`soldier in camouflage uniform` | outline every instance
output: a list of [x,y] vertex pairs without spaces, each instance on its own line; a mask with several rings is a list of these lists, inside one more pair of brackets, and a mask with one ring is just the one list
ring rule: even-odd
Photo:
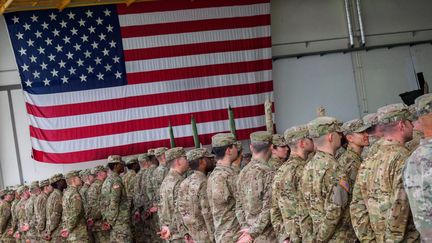
[[303,193],[303,197],[313,224],[313,240],[319,242],[343,242],[347,239],[344,238],[346,229],[341,227],[341,221],[344,211],[347,207],[349,186],[347,179],[335,158],[335,154],[341,145],[341,123],[335,118],[323,116],[315,119],[308,123],[309,134],[313,139],[316,150],[315,155],[305,167],[302,177],[301,184]]
[[95,175],[95,179],[88,190],[88,216],[87,225],[90,230],[90,232],[95,240],[95,242],[109,242],[110,238],[109,236],[109,232],[102,229],[102,216],[100,204],[101,198],[101,194],[102,186],[107,176],[107,167],[99,165],[93,168],[91,172]]
[[111,155],[108,159],[108,166],[110,170],[110,174],[103,183],[101,193],[101,210],[103,223],[102,224],[103,229],[110,232],[110,242],[132,242],[131,228],[130,219],[131,219],[130,215],[129,204],[127,199],[126,190],[121,179],[120,174],[124,172],[124,163],[119,155]]
[[431,201],[432,193],[431,187],[432,181],[432,145],[432,94],[426,94],[416,99],[415,103],[420,122],[425,135],[425,138],[421,141],[419,146],[411,155],[407,160],[403,173],[404,187],[408,196],[411,210],[416,228],[420,232],[422,242],[432,242],[432,199]]
[[27,186],[23,186],[22,190],[21,198],[20,200],[16,206],[16,213],[15,211],[16,217],[16,230],[14,233],[14,238],[16,238],[18,242],[19,240],[25,241],[26,239],[25,232],[23,231],[23,227],[25,223],[26,216],[25,211],[25,205],[30,197],[30,194],[29,189]]
[[[348,204],[350,204],[352,199],[352,193],[355,182],[357,175],[358,170],[363,160],[361,157],[361,154],[364,147],[369,145],[368,135],[365,131],[369,128],[369,125],[365,125],[361,119],[353,119],[355,120],[348,121],[343,124],[342,129],[348,144],[345,153],[342,154],[338,160],[339,164],[343,169],[343,171],[347,176],[349,185],[351,185],[348,192]],[[344,229],[345,237],[345,242],[356,242],[357,238],[351,223],[351,220],[349,211],[349,207],[347,207],[343,215],[341,228],[342,226],[345,230]]]
[[45,230],[42,235],[43,239],[53,242],[57,242],[61,240],[60,234],[61,226],[62,213],[63,209],[62,206],[63,196],[63,192],[66,188],[66,182],[62,174],[56,174],[49,178],[49,182],[53,190],[48,197],[47,201],[46,210],[46,217]]
[[238,150],[234,136],[230,133],[221,133],[213,136],[212,141],[213,152],[217,163],[215,168],[208,178],[207,185],[207,195],[213,219],[215,230],[214,236],[217,243],[232,243],[237,241],[240,228],[238,221],[235,214],[235,209],[236,203],[235,199],[236,189],[236,181],[237,175],[231,166],[232,162],[238,157]]
[[5,238],[10,238],[15,240],[13,242],[18,241],[13,237],[14,233],[17,229],[18,224],[17,213],[17,206],[20,201],[21,197],[22,194],[26,187],[23,185],[19,185],[21,186],[18,186],[15,192],[15,198],[11,205],[11,224],[8,228],[6,233],[7,237]]
[[409,120],[410,114],[407,107],[402,104],[392,104],[378,109],[378,119],[380,123],[384,134],[383,141],[378,150],[375,154],[368,158],[361,164],[354,189],[352,202],[350,208],[352,223],[357,236],[360,241],[393,242],[414,242],[419,241],[419,234],[415,229],[410,212],[407,196],[404,190],[402,182],[402,170],[409,155],[409,152],[403,144],[411,139],[413,126]]
[[[127,199],[129,204],[129,208],[131,217],[131,223],[132,221],[133,216],[132,212],[134,207],[133,203],[134,191],[134,187],[135,185],[137,172],[141,169],[138,163],[138,159],[135,157],[131,157],[126,159],[126,162],[127,172],[122,175],[122,180],[126,191]],[[136,242],[136,235],[135,228],[133,224],[131,224],[131,229],[132,233],[133,241]]]
[[271,153],[272,151],[271,157],[268,162],[268,163],[275,171],[279,169],[284,163],[288,157],[290,148],[287,145],[283,136],[279,134],[274,134],[272,137],[272,144]]
[[83,184],[79,190],[80,195],[83,201],[86,218],[87,220],[88,203],[88,199],[87,201],[88,195],[88,190],[92,183],[94,182],[95,178],[93,174],[91,173],[91,169],[86,169],[79,172],[79,175],[83,183]]
[[50,194],[53,190],[52,186],[50,184],[48,179],[46,179],[39,182],[39,186],[42,190],[42,191],[37,197],[35,201],[35,207],[36,229],[38,233],[42,238],[43,234],[44,229],[45,231],[46,222],[46,218],[47,216],[46,211],[47,201]]
[[155,157],[156,157],[159,163],[159,166],[153,171],[152,176],[153,180],[152,181],[152,189],[155,193],[155,195],[153,203],[152,203],[154,207],[159,207],[160,201],[160,195],[159,193],[162,182],[168,173],[169,169],[167,166],[166,156],[165,153],[168,149],[165,147],[161,147],[154,150]]
[[30,197],[27,201],[25,205],[25,220],[24,224],[21,231],[25,231],[26,239],[31,241],[32,242],[39,241],[40,239],[39,235],[36,229],[35,205],[35,202],[37,197],[41,192],[38,181],[33,181],[35,182],[32,182],[29,189],[30,189]]
[[253,155],[250,163],[240,173],[236,182],[238,192],[236,198],[236,213],[241,229],[241,234],[240,241],[245,242],[252,239],[256,242],[276,242],[276,237],[271,222],[270,216],[272,184],[275,172],[273,168],[269,165],[268,161],[271,155],[271,147],[272,135],[268,132],[255,132],[250,135],[251,144],[250,147]]
[[421,125],[418,119],[418,117],[415,105],[411,105],[409,108],[409,110],[411,114],[411,118],[413,126],[413,136],[412,140],[408,141],[405,145],[406,147],[410,152],[411,153],[419,146],[420,142],[420,141],[424,136],[424,135],[422,131]]
[[67,242],[88,242],[89,240],[86,224],[84,208],[83,201],[78,191],[78,187],[82,185],[82,182],[79,176],[79,171],[69,171],[65,176],[67,183],[67,188],[64,192],[62,200],[63,211],[62,212],[62,228],[60,232],[60,236]]
[[190,167],[193,173],[189,176],[180,184],[178,193],[177,206],[185,226],[187,234],[189,234],[195,242],[214,242],[214,228],[213,221],[207,197],[207,174],[215,167],[211,159],[215,156],[208,152],[206,148],[198,148],[187,152],[186,156]]
[[301,192],[300,187],[300,181],[304,167],[307,162],[308,155],[312,152],[314,148],[312,140],[308,137],[309,135],[307,125],[299,125],[286,130],[284,134],[287,143],[291,149],[291,153],[289,159],[280,167],[275,176],[272,187],[272,198],[271,221],[279,242],[289,241],[295,243],[302,241],[300,229],[300,219],[297,211],[300,207]]
[[11,242],[15,242],[15,239],[11,235],[7,233],[8,229],[10,229],[12,225],[12,211],[11,204],[14,199],[14,197],[15,191],[11,189],[5,189],[3,192],[4,195],[1,197],[2,201],[0,203],[0,236],[1,242],[7,243]]
[[175,204],[177,201],[180,183],[184,180],[184,174],[188,171],[189,167],[186,157],[186,153],[182,147],[177,147],[167,150],[165,153],[167,164],[170,169],[167,175],[163,181],[160,188],[160,198],[161,204],[159,214],[161,229],[160,234],[162,239],[168,240],[170,242],[182,242],[185,235],[185,229],[179,212]]
[[158,229],[152,229],[151,226],[150,221],[147,217],[143,217],[145,212],[146,207],[145,204],[148,204],[150,200],[147,196],[146,184],[145,182],[144,175],[147,175],[149,172],[151,163],[150,158],[147,153],[138,155],[138,161],[141,168],[137,174],[136,174],[133,192],[132,224],[134,228],[135,232],[135,239],[137,243],[145,242],[150,239],[151,233],[155,235]]
[[377,152],[382,141],[382,139],[383,133],[382,133],[380,124],[378,124],[378,114],[376,113],[373,113],[365,115],[362,119],[364,121],[362,122],[366,125],[370,127],[365,131],[368,133],[369,142],[369,146],[364,147],[361,156],[364,161],[368,156],[372,156],[373,155]]

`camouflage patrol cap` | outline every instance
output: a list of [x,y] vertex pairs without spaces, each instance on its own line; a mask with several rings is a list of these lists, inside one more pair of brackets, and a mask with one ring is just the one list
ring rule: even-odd
[[91,170],[89,169],[83,169],[85,170],[81,170],[79,173],[79,176],[82,178],[86,176],[87,176],[91,175]]
[[0,198],[1,198],[6,195],[5,193],[7,189],[3,189],[1,190],[0,191]]
[[196,148],[187,152],[186,155],[188,161],[192,161],[198,159],[206,157],[211,158],[215,156],[209,152],[206,148]]
[[272,137],[272,144],[278,146],[278,147],[282,147],[287,146],[287,143],[283,135],[279,134],[274,134]]
[[244,149],[242,147],[242,143],[240,141],[236,141],[235,143],[234,141],[234,144],[239,152],[241,150]]
[[4,190],[4,195],[11,195],[15,193],[15,190],[12,188],[7,188],[5,189]]
[[33,181],[30,185],[29,189],[32,190],[39,188],[39,181]]
[[418,120],[418,116],[416,106],[414,103],[412,106],[411,104],[408,108],[409,112],[410,112],[410,116],[409,120],[413,121]]
[[234,135],[231,133],[221,133],[217,134],[216,133],[213,137],[212,135],[212,147],[221,147],[228,146],[234,144],[236,144],[236,141]]
[[139,162],[144,161],[149,161],[150,159],[149,155],[147,154],[149,153],[143,153],[145,154],[141,154],[138,156],[138,160]]
[[310,137],[315,138],[317,138],[330,133],[335,132],[341,132],[341,122],[335,118],[331,117],[324,116],[316,118],[308,123],[308,128]]
[[154,150],[154,155],[157,157],[161,156],[169,149],[165,147],[160,147],[155,149]]
[[371,126],[370,127],[374,126],[378,124],[378,114],[376,113],[372,113],[365,115],[362,119],[364,124],[367,125]]
[[418,116],[422,116],[427,114],[432,113],[432,94],[425,94],[421,96],[417,98],[416,97],[415,103],[417,114]]
[[39,183],[39,187],[43,188],[44,187],[50,185],[49,179],[43,179],[45,180],[41,180]]
[[108,164],[111,163],[124,163],[124,162],[121,157],[120,155],[110,155],[107,160]]
[[138,159],[135,157],[129,157],[131,158],[127,158],[126,161],[126,165],[135,164],[133,163],[138,163]]
[[108,169],[107,167],[102,165],[99,165],[91,169],[92,173],[92,174],[96,175],[98,173],[102,171],[107,171]]
[[341,128],[344,134],[346,135],[352,133],[359,133],[363,132],[369,128],[370,128],[370,125],[365,125],[361,119],[354,119],[344,123]]
[[64,178],[63,174],[59,173],[57,174],[56,174],[50,177],[49,180],[50,184],[54,183],[63,179],[64,179]]
[[24,192],[24,191],[28,189],[29,188],[25,185],[22,185],[18,187],[17,192],[20,194]]
[[183,147],[176,147],[174,148],[168,149],[165,153],[166,159],[167,161],[171,161],[178,158],[182,157],[186,157],[186,153]]
[[410,113],[408,108],[405,104],[401,103],[397,103],[395,104],[387,105],[380,108],[379,108],[377,112],[378,116],[378,122],[381,124],[385,124],[399,121],[404,120],[408,120],[411,118]]
[[153,149],[148,149],[147,154],[149,156],[154,156],[154,151],[156,150],[152,148]]
[[65,174],[65,179],[69,179],[73,177],[79,177],[79,171],[77,170],[72,170]]
[[300,139],[307,138],[309,137],[309,133],[308,126],[306,125],[297,125],[299,126],[294,126],[288,129],[284,132],[284,136],[287,143],[294,143]]
[[266,131],[258,131],[250,134],[250,139],[252,144],[255,143],[271,143],[272,139],[272,134]]

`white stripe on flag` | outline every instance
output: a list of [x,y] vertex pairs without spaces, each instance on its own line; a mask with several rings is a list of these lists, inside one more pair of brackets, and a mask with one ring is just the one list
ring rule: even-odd
[[[119,134],[81,139],[57,142],[55,141],[49,141],[39,140],[35,138],[31,138],[32,140],[33,148],[50,153],[64,153],[80,151],[94,149],[111,147],[137,143],[155,141],[169,138],[168,130],[165,126],[164,128],[152,129],[140,131]],[[202,123],[198,123],[197,126],[199,134],[207,134],[220,132],[229,130],[229,123],[225,120],[217,121]],[[236,128],[240,130],[245,129],[263,126],[265,123],[265,116],[257,116],[255,117],[249,117],[236,119]],[[180,137],[192,136],[191,124],[179,126],[173,127],[175,136]]]
[[132,61],[126,62],[126,69],[127,73],[131,73],[171,69],[192,67],[229,63],[245,62],[250,61],[271,59],[271,48],[261,48],[263,49],[258,49],[243,51],[239,51],[216,53],[205,54],[188,56],[181,56],[168,58],[164,58],[145,60]]
[[132,85],[127,85],[120,87],[113,87],[101,89],[86,90],[64,93],[59,93],[39,95],[24,92],[27,103],[41,107],[80,103],[96,101],[130,97],[155,94],[159,94],[198,89],[202,89],[235,85],[249,84],[258,83],[264,81],[270,81],[272,78],[272,70],[267,70],[263,71],[236,74],[212,76],[196,78],[174,80],[168,81],[147,83]]
[[230,29],[220,30],[206,31],[185,33],[175,34],[170,34],[154,36],[142,37],[124,38],[122,41],[124,50],[128,50],[145,48],[149,48],[180,45],[200,43],[222,41],[236,40],[257,38],[270,36],[270,26],[269,25],[265,26],[262,26],[247,28]]
[[170,11],[158,12],[139,14],[131,14],[119,15],[120,27],[130,26],[145,25],[167,23],[175,23],[180,22],[201,20],[220,19],[237,17],[261,15],[268,14],[271,6],[268,3],[259,4],[238,6],[217,7],[209,8],[193,9]]
[[271,92],[266,93],[238,96],[220,98],[168,104],[143,107],[121,110],[88,114],[64,117],[52,118],[42,118],[29,115],[31,125],[37,128],[52,130],[89,126],[113,123],[125,121],[158,117],[169,115],[186,114],[190,114],[196,112],[216,110],[221,109],[226,109],[230,104],[234,107],[242,107],[263,104],[266,97],[271,97],[273,93]]

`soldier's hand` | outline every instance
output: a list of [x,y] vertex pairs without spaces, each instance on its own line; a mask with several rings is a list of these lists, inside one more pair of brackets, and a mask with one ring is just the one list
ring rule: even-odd
[[67,238],[69,235],[69,233],[67,229],[62,229],[60,234],[62,238]]
[[141,221],[141,213],[140,215],[139,211],[136,211],[134,214],[134,220],[137,222]]
[[156,233],[161,236],[159,237],[163,239],[165,240],[168,240],[169,239],[171,235],[170,236],[170,231],[168,227],[166,226],[162,226],[161,231]]
[[47,241],[50,241],[51,239],[51,237],[49,233],[47,232],[49,231],[44,231],[42,235],[43,239]]
[[186,234],[184,237],[184,239],[185,243],[195,243],[195,242],[189,234]]
[[21,229],[20,227],[21,231],[26,232],[30,229],[29,224],[25,223],[22,227],[21,225]]
[[17,231],[16,233],[15,231],[14,238],[16,239],[20,239],[21,238],[21,234]]
[[111,229],[111,225],[107,222],[104,222],[102,225],[102,229],[106,231],[109,231]]
[[287,239],[282,242],[284,243],[290,243],[290,241],[291,240]]
[[7,232],[7,235],[12,236],[14,232],[12,228],[9,228]]
[[151,213],[156,213],[158,210],[158,208],[154,206],[150,208],[149,211]]
[[90,228],[92,228],[94,224],[94,222],[92,218],[89,218],[87,221],[87,226]]
[[251,243],[255,240],[250,236],[249,231],[248,229],[243,229],[238,232],[241,233],[241,235],[238,241],[236,242],[239,243]]

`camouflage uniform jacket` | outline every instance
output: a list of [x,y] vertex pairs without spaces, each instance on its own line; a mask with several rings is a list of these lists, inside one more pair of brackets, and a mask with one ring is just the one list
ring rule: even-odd
[[149,169],[145,168],[141,168],[139,172],[136,174],[134,187],[133,191],[133,212],[143,208],[144,204],[144,196],[145,192],[144,189],[146,189],[142,186],[143,176],[146,172]]
[[[345,153],[341,155],[341,156],[338,160],[339,164],[343,169],[344,172],[348,179],[348,184],[350,185],[348,193],[348,205],[351,203],[352,199],[353,190],[359,168],[363,160],[360,155],[355,152],[352,148],[348,147]],[[347,207],[343,214],[342,223],[341,227],[345,228],[344,229],[345,237],[345,242],[356,242],[357,238],[355,234],[354,230],[352,226],[349,207]]]
[[302,181],[303,197],[307,204],[308,210],[313,223],[313,238],[318,242],[342,242],[343,229],[341,227],[341,220],[344,210],[347,206],[348,194],[349,186],[347,180],[342,171],[338,166],[338,163],[332,155],[321,151],[317,151],[311,161],[308,163],[307,174],[303,174]]
[[133,170],[128,170],[123,176],[122,178],[129,204],[130,205],[129,208],[132,209],[133,204],[134,186],[136,181],[136,177],[137,173]]
[[37,197],[35,201],[35,209],[36,225],[36,229],[40,232],[41,232],[45,229],[46,219],[46,207],[48,196],[45,192],[41,192]]
[[171,169],[168,174],[163,181],[160,188],[160,200],[161,204],[159,216],[160,220],[161,226],[168,226],[170,230],[171,236],[170,240],[178,240],[183,239],[185,233],[185,229],[182,221],[181,216],[175,204],[177,201],[179,188],[180,184],[184,179],[184,177],[174,170]]
[[100,203],[102,216],[103,220],[109,223],[112,227],[130,225],[130,219],[129,204],[127,200],[126,191],[123,184],[120,176],[117,173],[113,172],[106,178],[102,186],[101,193],[101,199]]
[[17,223],[17,231],[21,232],[21,226],[23,226],[25,222],[26,218],[25,206],[27,202],[30,199],[26,199],[22,198],[21,199],[17,205],[16,207]]
[[143,176],[141,185],[144,189],[146,197],[145,195],[144,200],[144,208],[147,210],[153,206],[153,201],[155,200],[156,194],[158,194],[159,191],[154,191],[153,184],[152,186],[153,176],[152,178],[153,173],[157,167],[158,166],[152,165],[146,171]]
[[251,236],[258,242],[274,242],[276,239],[271,222],[270,216],[272,188],[273,179],[275,172],[270,166],[267,161],[252,159],[250,163],[251,166],[247,167],[241,171],[237,179],[237,186],[238,194],[236,198],[236,214],[242,229],[243,228],[248,228]]
[[26,222],[29,226],[29,230],[26,232],[26,236],[29,237],[36,237],[36,226],[35,207],[35,203],[37,195],[31,195],[29,199],[26,201],[25,208],[25,224]]
[[218,243],[232,243],[237,241],[237,233],[241,229],[235,214],[236,200],[235,202],[236,187],[235,183],[237,175],[231,166],[225,166],[218,163],[208,179],[207,188],[207,194],[215,228],[215,241]]
[[352,223],[357,236],[360,241],[393,242],[410,241],[415,241],[419,236],[413,224],[407,197],[402,182],[402,169],[410,152],[402,145],[394,141],[383,140],[377,153],[365,160],[360,167],[353,193],[353,198],[350,208]]
[[279,188],[281,185],[282,181],[282,177],[288,166],[288,164],[289,160],[288,159],[287,163],[283,164],[276,172],[275,176],[273,180],[272,191],[272,204],[270,212],[271,220],[272,225],[276,235],[281,243],[287,237],[283,234],[284,230],[284,226],[283,223],[282,216],[278,203],[278,201],[280,197],[280,192]]
[[92,229],[94,231],[100,231],[102,230],[101,225],[102,216],[100,203],[101,201],[101,194],[102,186],[103,182],[101,180],[97,179],[90,185],[88,192],[88,196],[87,200],[88,204],[88,218],[89,218],[93,219],[94,225]]
[[365,160],[369,157],[373,156],[379,149],[379,148],[381,144],[384,140],[385,139],[377,137],[371,136],[369,138],[369,146],[365,147],[364,148],[361,155],[362,159]]
[[302,174],[299,187],[301,196],[298,200],[298,208],[296,212],[300,225],[300,229],[302,242],[314,242],[313,229],[313,225],[311,217],[309,213],[310,205],[309,197],[311,197],[312,187],[312,180],[314,172],[313,166],[311,162],[315,155],[315,151],[313,156],[311,158],[309,154],[308,161],[303,170],[303,174]]
[[286,160],[281,159],[275,156],[273,156],[269,159],[268,163],[273,170],[277,170],[283,165]]
[[152,174],[152,189],[154,193],[155,191],[155,195],[152,201],[152,205],[154,205],[160,207],[160,188],[162,183],[164,179],[168,173],[169,169],[164,165],[161,164],[157,167],[156,167]]
[[86,226],[86,222],[84,216],[84,207],[82,199],[79,193],[77,188],[70,185],[69,184],[64,193],[62,200],[63,211],[62,212],[62,229],[68,230],[69,234],[66,240],[69,242],[86,242],[88,239],[88,235]]
[[87,218],[88,210],[88,199],[87,201],[88,195],[88,190],[90,186],[89,184],[85,183],[84,183],[82,187],[79,189],[79,193],[83,201],[83,203],[85,214],[85,218]]
[[207,178],[205,174],[199,171],[194,171],[191,175],[181,182],[179,189],[177,202],[177,206],[188,232],[192,237],[195,242],[214,242],[214,230],[213,221],[207,197]]
[[432,242],[432,192],[431,188],[432,180],[432,139],[422,140],[419,147],[412,154],[408,159],[403,172],[404,183],[404,187],[407,193],[416,228],[420,233],[422,242]]
[[406,148],[412,153],[419,145],[421,140],[424,136],[423,132],[415,130],[413,132],[413,139],[409,141],[405,144]]
[[17,216],[17,206],[19,203],[21,201],[16,199],[12,202],[11,207],[11,216],[12,218],[11,223],[11,227],[13,230],[14,232],[17,228],[18,221]]
[[279,232],[282,237],[279,237],[280,240],[290,239],[291,242],[301,242],[300,223],[297,214],[297,210],[299,202],[298,198],[301,197],[300,183],[304,167],[308,162],[295,155],[291,155],[289,159],[286,163],[287,166],[283,166],[283,171],[280,171],[280,183],[276,183],[276,179],[273,185],[273,198],[275,199],[277,206],[281,211],[282,223],[282,227],[283,231]]
[[9,226],[10,227],[11,225],[11,205],[10,203],[6,201],[2,201],[1,203],[0,201],[0,237],[6,233]]
[[62,207],[62,203],[63,197],[62,192],[58,189],[54,189],[52,193],[49,196],[47,200],[46,211],[47,218],[46,222],[46,226],[45,228],[51,235],[54,231],[58,230],[61,222],[63,208]]

